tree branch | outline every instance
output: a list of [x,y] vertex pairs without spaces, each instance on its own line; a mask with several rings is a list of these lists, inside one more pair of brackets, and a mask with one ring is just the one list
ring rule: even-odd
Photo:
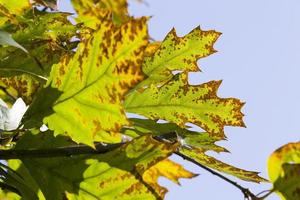
[[124,144],[124,143],[109,144],[97,143],[95,145],[95,149],[85,145],[80,145],[64,147],[61,147],[49,149],[27,149],[23,150],[19,149],[4,150],[0,150],[0,160],[18,159],[27,158],[39,158],[60,157],[67,157],[75,155],[88,154],[97,154],[106,153],[115,149],[116,149]]

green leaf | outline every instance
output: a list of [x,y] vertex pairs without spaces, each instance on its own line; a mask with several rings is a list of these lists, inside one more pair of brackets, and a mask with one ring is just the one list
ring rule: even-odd
[[161,87],[151,86],[142,91],[135,91],[126,97],[124,105],[127,112],[139,114],[147,117],[151,119],[163,119],[176,124],[184,128],[186,123],[189,122],[198,125],[213,136],[223,140],[224,136],[224,126],[230,125],[231,126],[244,126],[242,119],[243,115],[240,110],[243,105],[238,99],[232,98],[219,98],[217,95],[217,90],[221,82],[219,81],[213,81],[200,85],[189,85],[187,81],[187,74],[179,74]]
[[[98,154],[56,158],[34,159],[22,159],[23,165],[29,172],[35,183],[46,199],[53,199],[57,200],[64,199],[101,199],[105,200],[116,199],[159,199],[158,195],[143,179],[144,172],[159,162],[165,159],[177,148],[177,144],[167,144],[161,143],[151,138],[151,136],[143,136],[136,139],[129,143],[117,149],[105,154]],[[37,135],[25,134],[15,147],[18,149],[27,149],[33,147],[40,149],[54,148],[72,145],[72,143],[68,142],[68,138],[63,136],[54,137],[48,132]]]
[[78,15],[77,19],[76,19],[78,23],[83,23],[88,27],[96,30],[100,24],[104,21],[109,20],[107,21],[112,21],[116,24],[121,24],[126,22],[129,20],[127,6],[127,1],[125,0],[117,0],[119,1],[111,0],[72,0],[72,3]]
[[[0,178],[4,180],[2,181],[9,186],[13,187],[13,188],[17,189],[18,193],[25,199],[39,200],[35,192],[28,184],[19,174],[18,172],[14,171],[14,169],[10,167],[4,167],[6,168],[5,170],[1,168],[0,172],[1,171],[5,172],[1,175],[5,176]],[[4,196],[11,197],[15,199],[19,199],[18,195],[14,195],[10,193],[15,191],[1,191],[0,197],[1,195]]]
[[290,164],[286,163],[282,165],[282,173],[274,183],[274,188],[281,197],[284,200],[296,200],[300,199],[300,164]]
[[13,46],[22,50],[26,53],[28,53],[28,51],[14,40],[11,36],[10,34],[5,31],[0,30],[0,45],[4,45]]
[[274,191],[284,200],[295,200],[300,198],[300,181],[299,183],[300,175],[300,142],[295,143],[289,143],[281,147],[272,153],[268,161],[268,169],[269,177],[271,181],[274,185]]
[[70,14],[68,13],[47,13],[36,10],[33,12],[29,11],[19,18],[19,25],[5,27],[11,34],[14,40],[28,50],[29,54],[25,54],[22,50],[9,46],[0,48],[0,76],[10,76],[23,74],[27,74],[38,78],[44,81],[49,73],[52,65],[60,60],[60,57],[64,55],[72,55],[73,53],[70,40],[75,35],[76,27],[69,22],[67,18]]
[[143,72],[149,77],[137,86],[140,87],[148,85],[167,81],[171,79],[173,75],[172,72],[175,71],[183,71],[187,72],[194,71],[199,71],[197,64],[197,60],[204,57],[205,57],[217,51],[213,50],[213,45],[220,35],[220,33],[215,31],[202,31],[199,26],[192,31],[188,34],[183,37],[177,37],[175,29],[172,29],[161,44],[159,48],[157,48],[154,54],[150,56],[145,58],[143,65]]
[[143,57],[143,51],[148,41],[146,22],[145,18],[133,20],[119,27],[114,26],[111,22],[103,22],[100,29],[95,31],[91,37],[84,40],[79,46],[73,58],[64,57],[60,63],[54,66],[51,75],[52,87],[64,92],[52,106],[55,113],[45,118],[44,123],[57,134],[68,134],[75,141],[93,146],[93,141],[112,142],[119,142],[121,138],[118,133],[120,128],[128,123],[126,116],[124,112],[122,103],[125,93],[144,77],[141,71],[141,64]]
[[257,182],[257,183],[261,182],[265,182],[266,180],[258,175],[258,172],[247,171],[230,165],[222,162],[210,156],[206,155],[204,151],[201,149],[195,149],[197,148],[191,149],[181,148],[179,152],[193,159],[199,163],[216,170],[236,177],[246,181]]

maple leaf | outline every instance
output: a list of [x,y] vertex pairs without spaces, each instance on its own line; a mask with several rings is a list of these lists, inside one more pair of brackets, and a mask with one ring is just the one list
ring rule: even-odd
[[163,119],[177,124],[183,128],[188,121],[199,126],[212,135],[221,139],[225,138],[223,129],[225,125],[238,126],[244,126],[242,119],[243,115],[240,110],[243,105],[238,99],[230,98],[219,98],[216,93],[221,81],[213,81],[200,85],[188,85],[187,80],[187,75],[183,73],[177,75],[171,80],[159,88],[153,85],[146,89],[141,91],[135,91],[126,97],[124,104],[126,111],[132,113],[140,114],[151,119]]
[[272,153],[268,161],[268,169],[269,177],[274,186],[273,190],[284,200],[295,200],[300,198],[300,181],[299,183],[300,175],[300,141],[295,143],[289,143],[281,147]]
[[137,87],[147,86],[147,85],[164,82],[169,80],[173,77],[172,71],[182,71],[186,72],[195,71],[199,71],[197,64],[197,60],[204,57],[205,57],[217,51],[213,50],[213,45],[220,35],[220,33],[215,31],[202,31],[199,26],[183,37],[177,37],[175,29],[172,29],[161,43],[153,43],[148,49],[150,55],[145,58],[143,65],[143,72],[149,77],[140,83]]
[[157,182],[159,177],[164,177],[172,181],[177,184],[179,184],[179,178],[192,178],[196,176],[198,176],[197,175],[184,169],[182,166],[168,159],[159,162],[155,165],[150,168],[143,174],[143,178],[145,182],[146,182],[158,193],[161,198],[164,198],[165,195],[168,190],[164,187],[160,186]]
[[94,32],[92,36],[81,42],[73,58],[64,57],[60,63],[53,66],[49,82],[51,86],[63,92],[53,106],[54,113],[44,119],[44,123],[57,134],[62,134],[67,133],[74,141],[84,143],[92,146],[94,141],[115,142],[119,142],[121,138],[117,133],[122,126],[128,124],[123,108],[122,102],[124,96],[127,91],[143,78],[141,70],[141,65],[143,57],[143,51],[148,42],[146,22],[146,18],[136,19],[118,27],[109,22],[103,22],[98,30]]
[[206,155],[204,151],[200,148],[195,148],[191,149],[181,148],[179,152],[193,159],[199,163],[203,164],[203,165],[214,169],[231,175],[239,178],[246,181],[257,182],[257,183],[262,182],[266,182],[266,180],[258,175],[260,173],[245,170],[238,168],[222,162],[218,160],[213,157]]
[[125,0],[117,0],[119,1],[111,0],[72,0],[72,3],[78,15],[76,19],[78,23],[83,23],[88,27],[96,30],[101,23],[105,20],[111,21],[111,20],[116,24],[120,24],[125,22],[128,21],[129,17],[128,18],[127,1]]

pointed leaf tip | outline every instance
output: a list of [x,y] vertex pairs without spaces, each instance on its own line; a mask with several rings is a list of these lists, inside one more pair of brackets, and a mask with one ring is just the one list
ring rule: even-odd
[[180,185],[179,179],[183,178],[187,178],[190,179],[195,177],[198,176],[198,175],[191,172],[187,170],[180,165],[169,159],[166,159],[159,162],[150,168],[143,174],[143,178],[146,183],[148,183],[163,199],[168,190],[164,187],[160,186],[158,183],[158,178],[160,177],[164,177],[179,185]]
[[143,72],[148,76],[146,80],[139,84],[139,87],[147,86],[147,85],[166,82],[172,78],[172,72],[175,71],[185,71],[183,72],[199,71],[197,64],[198,59],[205,57],[215,52],[213,46],[221,33],[214,31],[202,31],[199,27],[194,29],[186,35],[182,37],[178,37],[174,27],[167,35],[164,40],[156,51],[153,55],[145,58],[143,66]]

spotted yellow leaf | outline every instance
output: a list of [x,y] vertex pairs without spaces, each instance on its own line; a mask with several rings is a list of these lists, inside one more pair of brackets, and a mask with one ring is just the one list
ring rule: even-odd
[[172,78],[172,71],[199,71],[197,64],[197,60],[201,58],[205,57],[215,52],[213,46],[216,41],[220,35],[220,33],[215,31],[202,31],[199,26],[183,37],[178,37],[176,33],[175,29],[172,29],[166,37],[161,43],[159,47],[156,46],[160,43],[155,43],[151,46],[150,50],[156,50],[154,54],[149,56],[145,58],[143,65],[143,72],[149,77],[140,83],[138,87],[146,86],[150,84],[164,82]]
[[199,163],[204,165],[208,167],[224,173],[226,173],[246,181],[257,182],[257,183],[261,182],[265,182],[266,180],[258,175],[260,173],[245,170],[235,167],[218,160],[213,157],[206,155],[204,151],[200,148],[196,148],[190,149],[182,148],[181,147],[180,152],[187,156],[193,159]]
[[240,110],[243,105],[238,99],[232,98],[219,98],[217,95],[217,90],[221,82],[219,81],[213,81],[200,85],[189,85],[187,81],[187,74],[179,74],[161,87],[157,87],[153,85],[141,91],[136,90],[127,96],[124,104],[127,112],[139,114],[143,115],[151,119],[163,119],[175,123],[183,128],[187,122],[193,123],[199,126],[212,135],[219,137],[220,139],[224,138],[224,126],[228,125],[233,126],[244,126],[242,119],[243,115]]
[[116,24],[120,24],[123,22],[127,21],[128,17],[127,2],[126,0],[117,0],[119,1],[111,0],[72,0],[72,3],[77,13],[78,13],[77,22],[86,24],[84,25],[93,29],[97,29],[99,25],[100,24],[101,24],[103,20],[111,20]]
[[164,177],[172,181],[177,184],[180,184],[179,181],[180,178],[192,178],[196,176],[197,175],[185,169],[180,165],[168,159],[159,162],[150,168],[143,174],[143,178],[145,182],[146,182],[153,188],[154,188],[157,193],[163,198],[168,190],[164,187],[160,186],[158,183],[158,178],[160,177]]
[[30,76],[26,74],[17,76],[9,77],[1,77],[0,80],[0,85],[3,91],[4,89],[8,94],[4,94],[5,95],[7,96],[3,97],[6,99],[9,93],[9,95],[15,98],[21,97],[27,105],[31,103],[35,94],[40,86],[41,84],[40,82],[33,77]]
[[148,42],[146,23],[146,17],[141,19],[133,20],[119,27],[115,26],[110,22],[102,22],[99,30],[95,31],[91,37],[82,41],[77,50],[73,58],[64,57],[59,64],[53,66],[49,82],[51,86],[63,92],[53,106],[54,113],[44,119],[44,122],[57,134],[68,134],[74,141],[84,143],[92,146],[94,141],[113,142],[120,142],[120,135],[116,134],[122,126],[128,124],[122,104],[123,97],[129,89],[143,78],[141,67],[143,56],[143,51]]

